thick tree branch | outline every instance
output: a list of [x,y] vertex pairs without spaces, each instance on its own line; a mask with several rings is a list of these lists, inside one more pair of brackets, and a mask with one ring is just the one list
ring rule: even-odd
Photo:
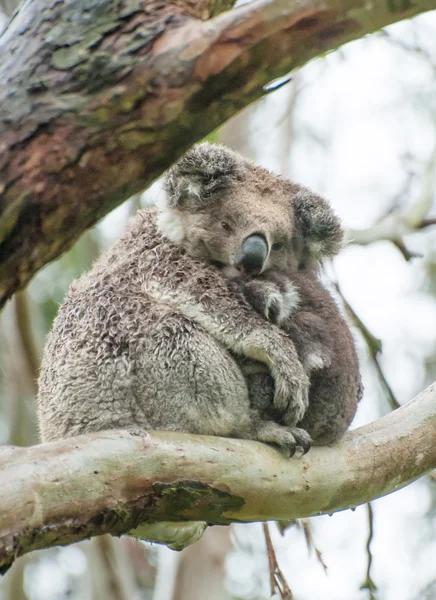
[[109,532],[118,536],[146,522],[204,520],[212,524],[266,520],[283,520],[335,512],[364,503],[399,489],[436,467],[436,383],[412,401],[378,421],[349,433],[340,443],[332,447],[314,448],[302,459],[286,459],[275,450],[263,444],[239,440],[163,432],[154,432],[138,436],[125,431],[100,432],[29,448],[3,447],[0,451],[0,572],[6,570],[16,557],[35,549],[70,543]]
[[0,90],[0,306],[17,289],[25,285],[37,270],[69,247],[81,233],[127,197],[145,188],[187,148],[245,106],[262,95],[264,84],[317,56],[376,29],[436,7],[436,0],[372,3],[361,0],[258,0],[204,21],[232,3],[225,0],[181,1],[166,3],[149,0],[66,0],[28,0],[14,17],[0,39],[0,79],[6,83]]

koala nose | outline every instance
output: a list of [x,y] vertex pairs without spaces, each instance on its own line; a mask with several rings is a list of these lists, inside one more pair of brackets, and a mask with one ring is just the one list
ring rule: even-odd
[[268,255],[268,246],[264,237],[258,233],[247,237],[240,250],[236,255],[234,261],[233,266],[243,271],[248,274],[255,274],[261,272]]

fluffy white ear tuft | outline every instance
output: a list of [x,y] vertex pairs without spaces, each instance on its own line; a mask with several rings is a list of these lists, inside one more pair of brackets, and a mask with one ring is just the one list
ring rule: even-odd
[[158,214],[157,223],[158,230],[167,238],[174,243],[179,244],[183,241],[185,234],[181,218],[175,211],[168,208]]

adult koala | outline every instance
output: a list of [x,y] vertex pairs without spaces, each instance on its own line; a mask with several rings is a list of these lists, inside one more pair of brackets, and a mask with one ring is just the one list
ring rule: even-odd
[[[276,269],[314,268],[323,257],[335,255],[341,244],[342,230],[338,220],[324,199],[247,161],[225,147],[202,144],[195,147],[167,173],[165,202],[156,211],[140,211],[114,246],[94,264],[91,271],[72,284],[47,340],[40,376],[38,406],[41,434],[45,441],[103,429],[134,427],[145,429],[159,429],[253,439],[279,445],[294,454],[296,445],[308,450],[311,437],[298,426],[308,409],[309,376],[299,359],[291,336],[253,310],[241,288],[223,274],[223,267],[247,267],[252,273],[261,271],[266,275]],[[249,373],[260,371],[271,374],[265,381],[275,414],[284,416],[280,423],[268,418],[249,400]],[[287,292],[280,299],[285,316],[296,308]],[[259,260],[259,243],[267,250]]]

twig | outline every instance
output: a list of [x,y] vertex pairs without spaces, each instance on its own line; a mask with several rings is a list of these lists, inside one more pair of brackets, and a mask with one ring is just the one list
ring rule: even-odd
[[282,536],[284,535],[286,530],[292,527],[302,528],[305,538],[308,550],[309,555],[310,557],[312,549],[315,551],[316,558],[323,568],[326,574],[328,568],[323,559],[321,551],[315,545],[311,527],[310,520],[306,518],[297,519],[286,521],[276,521],[276,524]]
[[407,248],[403,240],[401,239],[397,239],[399,240],[392,240],[393,245],[400,251],[404,258],[407,262],[414,258],[423,258],[423,254],[421,253],[412,251]]
[[313,536],[312,529],[309,520],[305,518],[300,520],[303,530],[308,550],[310,556],[312,549],[313,549],[315,553],[317,559],[323,568],[326,575],[328,568],[325,562],[324,562],[322,554],[315,544]]
[[436,218],[425,218],[418,224],[416,228],[419,229],[424,229],[424,228],[436,225]]
[[293,596],[292,592],[279,566],[271,538],[268,523],[264,521],[263,526],[269,564],[270,575],[271,597],[273,597],[277,591],[278,592],[282,600],[292,600]]
[[271,597],[275,594],[276,589],[275,572],[275,564],[277,564],[275,560],[275,556],[274,549],[272,545],[272,541],[270,535],[268,523],[263,523],[263,527],[266,545],[268,559],[269,565],[270,585],[271,591]]
[[337,281],[334,284],[335,288],[341,299],[347,312],[355,325],[361,332],[366,343],[370,354],[378,374],[380,382],[393,409],[398,409],[401,405],[398,401],[383,372],[380,363],[379,356],[382,350],[382,345],[381,340],[375,337],[368,329],[357,315],[345,298]]
[[365,580],[359,589],[365,590],[363,589],[368,589],[368,596],[369,600],[376,600],[376,595],[377,587],[371,577],[371,569],[373,558],[370,546],[373,539],[374,531],[374,517],[371,502],[367,503],[368,517],[369,531],[366,546],[366,550],[368,558],[366,574]]

